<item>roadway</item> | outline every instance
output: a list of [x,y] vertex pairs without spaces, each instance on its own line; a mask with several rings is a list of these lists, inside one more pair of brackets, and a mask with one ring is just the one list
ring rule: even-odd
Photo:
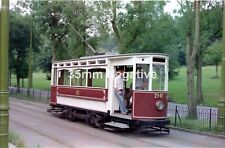
[[15,132],[19,134],[24,141],[28,148],[57,148],[88,147],[220,147],[224,147],[225,143],[225,139],[212,137],[203,135],[183,132],[182,131],[172,130],[170,135],[158,135],[142,133],[118,132],[107,131],[102,129],[97,129],[90,127],[82,122],[71,122],[67,120],[58,118],[47,113],[46,110],[48,105],[35,102],[31,102],[27,101],[10,98],[10,130]]

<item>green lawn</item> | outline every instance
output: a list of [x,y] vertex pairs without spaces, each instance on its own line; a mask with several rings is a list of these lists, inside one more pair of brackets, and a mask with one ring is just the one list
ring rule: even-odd
[[[35,89],[50,90],[50,80],[47,80],[46,78],[46,74],[39,72],[35,73],[33,73],[33,86]],[[12,79],[12,86],[16,86],[16,78],[13,74]],[[26,88],[27,86],[28,78],[27,80],[26,78],[24,82],[25,86]]]
[[[201,105],[212,106],[217,106],[219,97],[220,97],[219,91],[220,89],[220,79],[211,79],[211,77],[215,76],[215,67],[213,66],[206,66],[208,67],[203,67],[203,87],[204,103]],[[180,103],[186,104],[187,102],[187,96],[186,77],[186,67],[182,67],[178,69],[179,71],[179,75],[172,80],[169,81],[169,94],[173,101]],[[51,90],[50,89],[50,81],[46,80],[46,74],[42,73],[38,72],[40,73],[34,73],[33,76],[33,85],[35,89]],[[12,81],[13,86],[17,85],[16,84],[16,81],[15,76],[13,76]],[[25,79],[25,88],[27,85],[27,79]],[[94,82],[96,85],[100,83]],[[220,74],[220,70],[219,68],[219,72]]]
[[[206,66],[208,67],[203,67],[203,91],[204,101],[203,105],[210,106],[217,106],[219,97],[220,97],[219,90],[220,92],[220,79],[212,79],[211,77],[215,76],[215,67],[213,66]],[[186,67],[183,67],[179,69],[179,75],[172,80],[169,81],[169,94],[171,98],[172,96],[173,101],[180,103],[186,104],[187,102],[187,89],[186,82],[187,84],[186,71]],[[219,75],[220,73],[220,68],[219,70]]]

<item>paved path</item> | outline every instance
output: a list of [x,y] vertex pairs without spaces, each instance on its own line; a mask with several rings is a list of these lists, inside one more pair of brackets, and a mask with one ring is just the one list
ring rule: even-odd
[[123,132],[111,132],[104,130],[92,128],[82,122],[72,122],[49,115],[46,111],[48,106],[44,104],[37,103],[25,101],[20,100],[11,98],[10,101],[10,130],[20,134],[24,140],[28,148],[57,148],[88,147],[220,147],[224,147],[225,143],[225,139],[212,137],[196,134],[183,132],[175,130],[171,130],[171,134],[161,136],[146,134]]

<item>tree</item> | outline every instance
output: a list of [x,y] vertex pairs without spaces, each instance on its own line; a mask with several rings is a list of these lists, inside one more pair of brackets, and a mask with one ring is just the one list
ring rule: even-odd
[[202,83],[202,69],[203,61],[206,51],[207,48],[217,40],[220,40],[222,36],[222,31],[221,27],[222,25],[222,21],[220,18],[220,17],[222,13],[222,8],[220,2],[210,2],[204,1],[206,2],[202,2],[201,7],[200,16],[201,14],[200,34],[201,32],[200,41],[200,47],[197,53],[196,59],[197,77],[197,103],[201,103],[205,100],[203,98]]
[[222,43],[221,43],[217,41],[207,48],[205,57],[204,59],[206,64],[210,65],[214,65],[216,66],[215,73],[215,77],[212,78],[219,78],[218,73],[218,66],[220,63],[222,59],[222,47],[223,49]]
[[[15,64],[11,64],[15,70],[17,81],[17,88],[21,87],[20,86],[20,79],[23,78],[27,77],[27,73],[25,73],[29,71],[24,71],[25,69],[29,69],[25,66],[29,66],[27,64],[27,60],[26,58],[29,45],[29,25],[24,17],[19,15],[14,12],[13,11],[10,15],[10,24],[9,45],[10,54],[12,54],[10,59],[15,58],[11,61],[9,62],[15,61]],[[16,90],[19,91],[19,89]]]
[[[165,2],[141,1],[132,2],[125,5],[117,1],[110,1],[106,2],[98,2],[99,5],[98,10],[101,12],[106,12],[105,17],[101,16],[96,18],[102,19],[102,23],[105,18],[109,18],[111,24],[106,23],[104,26],[111,25],[113,30],[108,34],[113,36],[117,44],[116,48],[118,52],[122,53],[147,52],[157,52],[168,53],[171,59],[170,64],[170,68],[169,75],[171,79],[176,73],[174,70],[178,65],[178,60],[177,62],[178,54],[178,47],[179,43],[178,41],[179,35],[176,28],[176,23],[170,15],[164,14],[163,9]],[[121,9],[125,10],[127,11],[121,11]],[[109,26],[104,28],[110,28]],[[100,15],[104,14],[98,13]]]
[[63,14],[63,8],[67,2],[68,1],[32,1],[33,5],[33,13],[36,17],[39,23],[39,28],[41,29],[42,33],[43,34],[44,34],[50,39],[51,43],[50,42],[52,51],[51,53],[52,55],[52,61],[55,61],[57,58],[57,52],[60,48],[65,40],[66,36],[68,33],[68,26],[65,22],[65,20]]
[[[183,15],[182,19],[181,17],[181,22],[182,26],[184,26],[183,31],[186,42],[186,54],[187,74],[187,91],[188,103],[188,107],[189,117],[195,118],[197,114],[197,103],[195,95],[194,75],[195,66],[196,62],[196,58],[199,48],[199,44],[200,24],[200,1],[194,1],[194,14],[193,11],[193,6],[191,2],[186,1],[186,4],[182,4],[184,3],[178,1],[181,7],[181,10],[180,10]],[[194,38],[194,40],[192,43],[192,38]]]
[[[28,51],[30,44],[30,29],[29,16],[24,16],[19,14],[18,11],[12,11],[10,15],[10,33],[9,37],[10,37],[9,43],[10,41],[9,52],[9,59],[10,71],[14,72],[16,74],[17,80],[17,86],[19,89],[20,85],[20,79],[23,79],[28,77],[28,62],[29,64],[28,57]],[[37,30],[33,29],[34,34],[32,39],[33,45],[32,44],[33,50],[34,52],[38,52],[39,47],[40,43],[40,39],[38,35]]]
[[222,45],[223,43],[223,49],[222,51],[223,55],[221,67],[221,96],[219,100],[218,109],[219,110],[218,113],[218,126],[220,131],[224,131],[225,125],[224,126],[225,114],[225,26],[224,28],[225,24],[225,4],[223,1],[223,40]]
[[[91,14],[92,10],[90,9],[93,9],[84,2],[86,1],[69,1],[65,6],[63,9],[63,14],[65,17],[65,22],[66,24],[67,22],[69,31],[67,40],[68,44],[67,49],[68,47],[68,54],[70,55],[66,56],[72,55],[78,58],[79,57],[86,55],[94,54],[98,51],[95,48],[96,43],[92,44],[90,44],[91,40],[96,39],[95,35],[93,35],[91,38],[89,34],[96,34],[95,33],[95,30],[92,30],[92,18],[91,18],[93,14]],[[76,54],[75,54],[71,52],[76,52]],[[70,47],[73,46],[72,48]]]

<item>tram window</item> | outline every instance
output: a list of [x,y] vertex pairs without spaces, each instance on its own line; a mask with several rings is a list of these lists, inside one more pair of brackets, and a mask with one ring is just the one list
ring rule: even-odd
[[149,64],[137,64],[136,67],[135,82],[135,89],[138,90],[149,90]]
[[61,70],[59,71],[58,72],[58,85],[70,85],[70,76],[69,78],[70,74],[69,70]]
[[165,63],[165,58],[161,58],[155,57],[153,58],[153,62],[158,62]]
[[155,65],[157,64],[153,65],[153,71],[152,86],[152,90],[164,90],[165,88],[165,65]]
[[86,76],[87,78],[86,74],[86,70],[84,69],[75,69],[72,71],[73,73],[71,76],[71,85],[74,86],[86,86]]
[[128,72],[130,71],[126,72],[124,76],[125,77],[124,81],[125,79],[125,84],[126,88],[132,90],[133,74],[133,72]]
[[106,70],[101,68],[97,68],[93,69],[89,69],[88,72],[88,86],[91,87],[98,87],[105,88],[106,72]]

